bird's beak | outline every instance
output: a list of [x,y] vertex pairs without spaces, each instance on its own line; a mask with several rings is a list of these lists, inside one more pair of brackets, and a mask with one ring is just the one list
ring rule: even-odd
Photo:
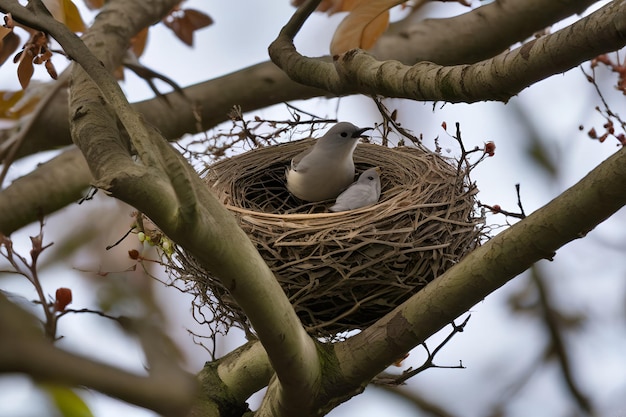
[[373,130],[373,128],[369,127],[365,127],[367,128],[362,128],[354,132],[352,135],[353,138],[360,138],[364,137],[363,134],[364,132],[369,130]]
[[377,167],[374,168],[374,169],[378,174],[379,176],[381,173],[381,168],[377,166]]

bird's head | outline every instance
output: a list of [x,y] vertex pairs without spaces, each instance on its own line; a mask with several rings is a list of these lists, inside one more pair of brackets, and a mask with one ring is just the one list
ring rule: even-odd
[[321,138],[323,142],[330,142],[336,145],[340,143],[352,143],[356,145],[357,140],[364,137],[364,132],[374,129],[370,127],[360,128],[349,122],[339,122],[329,129],[325,135]]

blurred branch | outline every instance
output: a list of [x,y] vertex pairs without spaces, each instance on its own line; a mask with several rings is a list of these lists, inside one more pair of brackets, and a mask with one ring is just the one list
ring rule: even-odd
[[30,173],[16,180],[9,186],[0,192],[0,233],[7,235],[41,217],[51,213],[79,200],[93,180],[84,157],[78,148],[71,148],[49,161],[40,165]]
[[[57,311],[53,302],[49,302],[44,291],[39,277],[38,264],[37,262],[42,252],[54,243],[43,245],[43,234],[44,224],[43,219],[40,219],[39,235],[30,237],[31,242],[30,261],[23,256],[13,250],[13,242],[7,237],[0,234],[0,254],[6,259],[13,268],[15,273],[21,275],[29,281],[35,289],[38,298],[37,302],[42,307],[45,319],[43,325],[45,332],[45,337],[51,341],[57,340],[57,324],[58,320]],[[69,299],[71,303],[71,292]],[[5,251],[1,251],[2,247]]]
[[420,395],[420,393],[415,390],[409,392],[409,390],[394,386],[385,385],[377,386],[377,387],[397,397],[414,406],[419,413],[420,417],[423,413],[435,417],[454,417],[456,416],[444,408],[441,404],[437,404],[424,396]]
[[622,48],[626,43],[626,3],[612,2],[590,15],[555,33],[533,40],[514,50],[476,64],[444,67],[430,62],[420,62],[411,67],[403,65],[397,61],[379,61],[365,51],[354,49],[334,58],[334,63],[303,56],[298,53],[293,43],[294,37],[317,4],[317,0],[309,0],[298,9],[269,48],[271,59],[295,81],[337,94],[359,93],[368,95],[375,94],[390,97],[451,102],[472,102],[488,100],[505,101],[533,83],[572,68],[600,54]]
[[578,407],[587,415],[595,415],[592,404],[575,381],[573,369],[573,363],[571,359],[564,339],[561,316],[553,307],[554,301],[543,276],[535,265],[531,269],[531,277],[538,290],[539,296],[539,303],[543,318],[542,322],[548,331],[550,344],[546,356],[555,356],[558,362],[565,383],[567,388]]
[[156,373],[149,376],[140,376],[58,349],[43,337],[35,318],[9,301],[0,292],[0,337],[3,341],[0,345],[0,373],[25,373],[36,379],[63,384],[88,387],[130,403],[151,409],[168,416],[183,416],[190,407],[196,389],[193,377],[180,371],[163,373]]
[[526,0],[522,2],[513,1],[481,2],[481,6],[460,15],[446,18],[426,18],[416,13],[403,20],[391,24],[387,32],[378,40],[371,53],[380,60],[397,60],[406,65],[411,65],[421,61],[428,61],[443,65],[469,64],[490,58],[508,49],[517,42],[523,42],[538,32],[571,15],[582,15],[583,11],[599,0],[565,0],[549,2],[542,0]]

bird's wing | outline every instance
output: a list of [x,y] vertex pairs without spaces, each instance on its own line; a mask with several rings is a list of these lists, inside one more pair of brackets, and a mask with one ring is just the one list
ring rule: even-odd
[[302,164],[300,164],[304,158],[306,156],[311,153],[312,149],[313,151],[313,146],[311,146],[311,147],[303,151],[292,158],[291,163],[291,169],[298,172],[302,173],[306,172],[307,168],[307,167],[306,163]]
[[355,183],[340,195],[338,197],[335,204],[329,209],[332,211],[341,211],[359,208],[371,204],[375,202],[376,194],[374,187],[369,184],[363,184]]

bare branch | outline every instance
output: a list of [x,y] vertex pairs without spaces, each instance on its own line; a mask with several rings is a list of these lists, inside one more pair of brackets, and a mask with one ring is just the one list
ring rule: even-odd
[[326,90],[335,94],[377,94],[389,97],[451,102],[472,102],[488,100],[506,101],[533,83],[572,68],[600,54],[622,48],[626,43],[626,4],[615,0],[594,13],[557,32],[526,43],[522,47],[476,64],[445,67],[428,62],[421,62],[409,67],[397,61],[379,61],[366,52],[356,49],[334,58],[333,63],[320,59],[307,58],[298,53],[293,43],[293,38],[312,9],[311,2],[307,2],[298,10],[269,47],[270,58],[295,81]]
[[443,65],[471,64],[490,58],[505,51],[518,42],[523,42],[538,32],[571,15],[580,15],[590,5],[599,2],[595,0],[566,0],[549,2],[542,0],[527,0],[523,1],[509,1],[483,2],[482,6],[457,16],[435,19],[431,18],[415,21],[418,16],[411,16],[404,20],[392,24],[387,32],[378,41],[371,52],[380,60],[396,59],[406,65],[411,65],[421,61],[428,61]]
[[151,409],[168,416],[181,416],[189,409],[193,396],[196,391],[195,382],[191,375],[176,373],[160,374],[156,377],[152,376],[140,376],[58,349],[42,336],[35,318],[10,302],[0,292],[0,336],[4,342],[0,346],[0,373],[22,372],[41,380],[73,385],[88,386],[101,392],[131,403]]
[[539,260],[552,257],[555,251],[572,240],[583,237],[591,230],[626,204],[626,196],[622,191],[626,185],[626,152],[622,149],[606,160],[580,181],[545,206],[491,239],[417,293],[406,302],[361,333],[335,346],[335,352],[347,379],[357,386],[377,375],[389,364],[479,302],[486,296],[500,287]]

